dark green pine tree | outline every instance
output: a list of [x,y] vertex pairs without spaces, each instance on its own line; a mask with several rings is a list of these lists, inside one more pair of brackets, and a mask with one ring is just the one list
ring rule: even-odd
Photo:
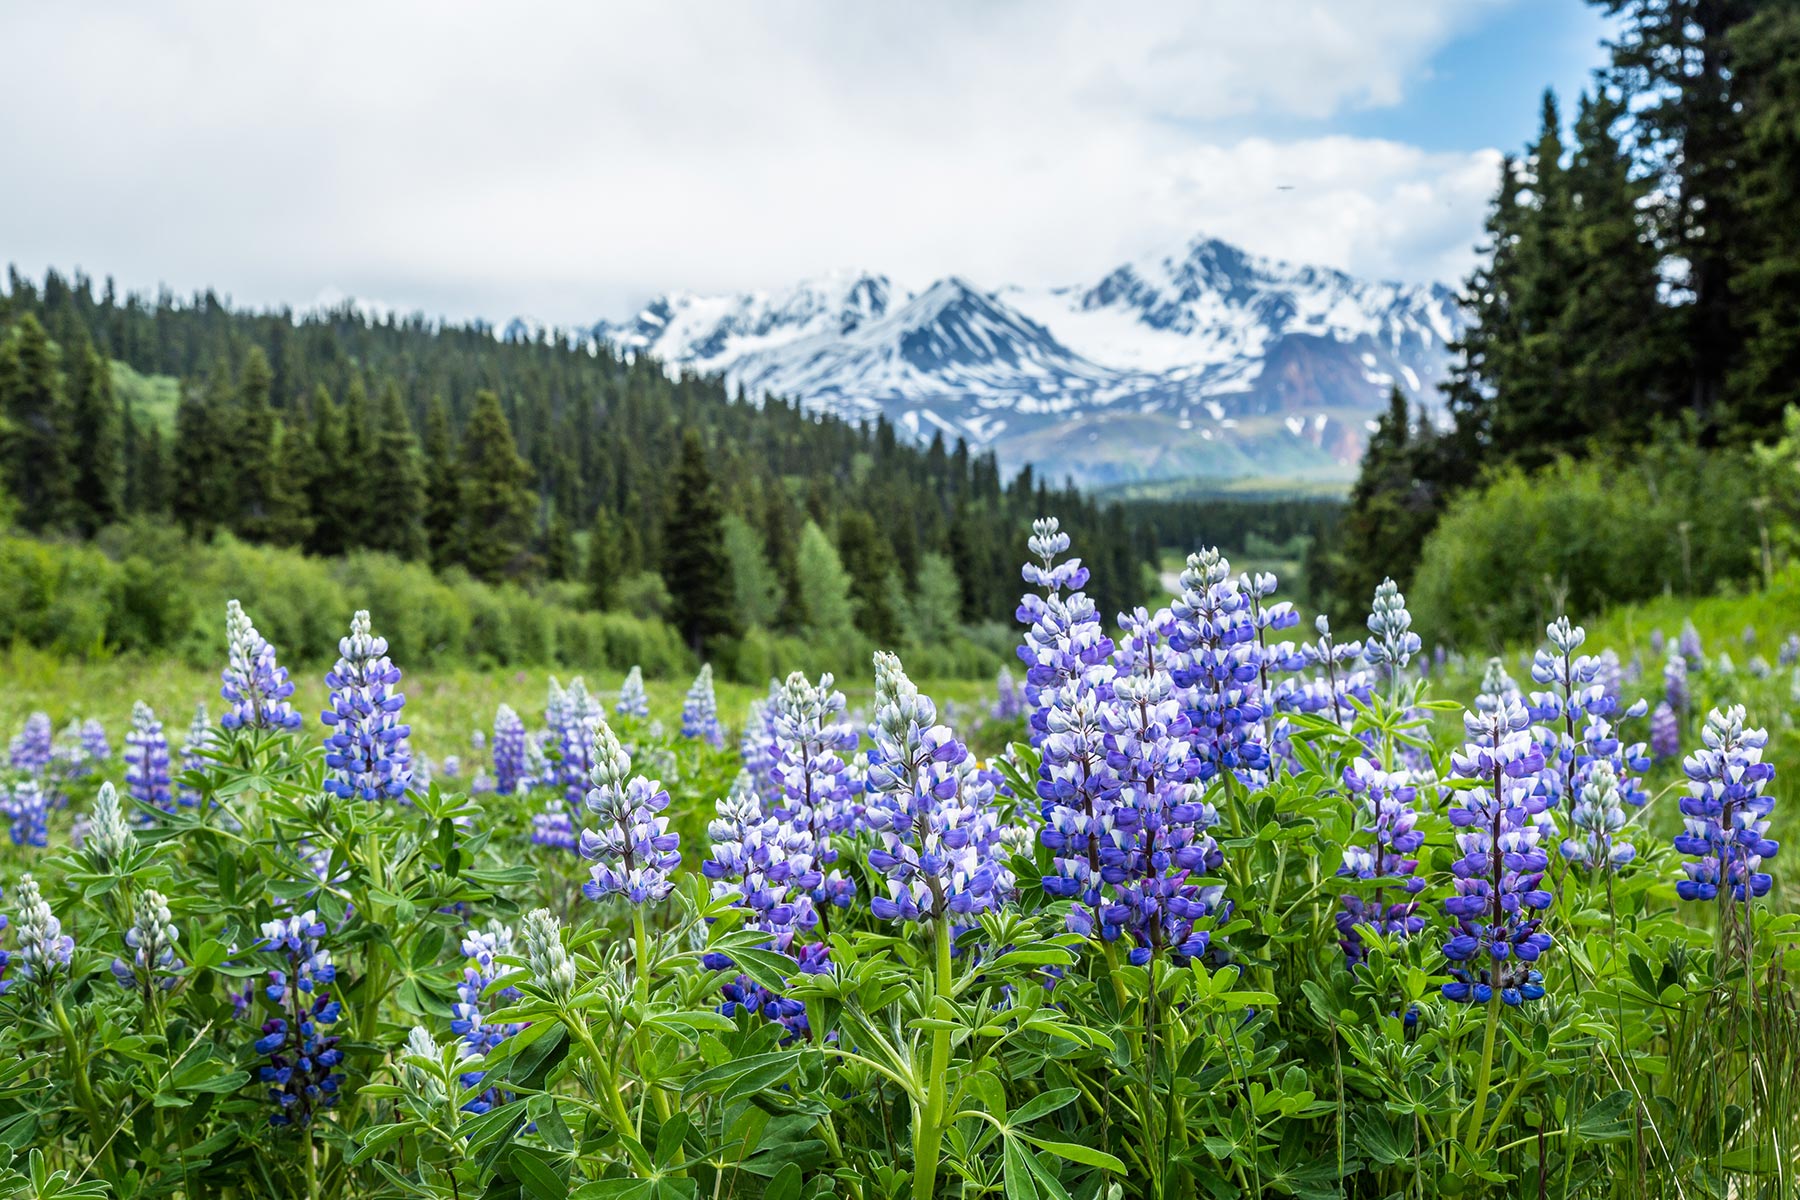
[[1633,118],[1633,144],[1657,184],[1656,240],[1683,268],[1684,285],[1670,350],[1682,356],[1687,403],[1707,431],[1719,428],[1726,376],[1737,357],[1744,331],[1742,310],[1734,296],[1735,270],[1753,244],[1740,198],[1739,169],[1746,159],[1746,109],[1738,90],[1739,54],[1751,41],[1733,33],[1760,11],[1787,7],[1762,0],[1589,0],[1620,20],[1620,36],[1612,42],[1610,79]]
[[859,509],[848,509],[840,516],[837,541],[840,560],[849,578],[850,594],[856,628],[880,647],[894,647],[899,639],[899,622],[894,603],[896,566],[892,552],[870,515]]
[[799,582],[796,539],[791,508],[784,486],[779,480],[771,480],[765,489],[762,528],[769,561],[779,581],[780,601],[777,623],[782,629],[797,630],[806,623],[806,610]]
[[424,525],[429,556],[434,568],[441,569],[449,565],[454,557],[460,490],[458,480],[458,462],[447,408],[441,396],[433,395],[427,410],[424,435],[425,507]]
[[1727,434],[1739,442],[1762,438],[1778,427],[1784,408],[1800,404],[1800,8],[1772,7],[1734,31],[1731,39],[1738,56],[1735,85],[1744,113],[1744,154],[1736,176],[1738,209],[1745,218],[1747,245],[1736,257],[1733,290],[1741,305],[1745,341],[1741,360],[1730,379],[1731,424]]
[[84,339],[71,348],[67,383],[70,394],[71,454],[74,470],[72,513],[74,525],[85,536],[91,536],[103,527],[120,520],[124,511],[123,429],[119,404],[114,394],[110,363]]
[[170,488],[172,514],[192,536],[207,537],[232,523],[236,509],[235,403],[230,377],[222,363],[216,363],[204,390],[185,390],[177,410],[172,467],[180,485]]
[[354,375],[346,388],[341,409],[343,437],[342,465],[337,474],[340,517],[345,533],[345,551],[361,548],[372,541],[380,510],[379,497],[370,488],[356,485],[356,481],[366,479],[374,443],[370,420],[370,402],[362,376]]
[[418,446],[397,384],[390,381],[382,390],[377,418],[378,426],[367,460],[367,474],[358,484],[379,496],[364,544],[371,549],[384,551],[409,561],[425,558],[429,550],[425,520],[427,508],[426,477]]
[[1659,255],[1641,216],[1649,185],[1636,177],[1633,162],[1615,132],[1624,115],[1620,102],[1603,92],[1581,98],[1575,128],[1574,147],[1564,181],[1568,200],[1566,246],[1561,256],[1561,310],[1554,323],[1552,336],[1571,364],[1563,398],[1564,428],[1623,446],[1641,444],[1657,421],[1684,401],[1667,386],[1675,364],[1671,361],[1668,313],[1659,298]]
[[310,405],[310,449],[307,455],[306,493],[313,524],[307,547],[312,554],[334,557],[344,554],[351,544],[355,533],[353,511],[358,501],[349,493],[355,477],[347,456],[343,415],[325,385],[319,384],[315,389]]
[[572,536],[567,523],[560,510],[552,513],[545,525],[543,536],[543,557],[545,578],[558,581],[569,580],[577,574],[576,554]]
[[535,566],[530,550],[536,500],[527,486],[533,472],[519,455],[497,394],[485,390],[477,394],[475,407],[463,436],[459,476],[460,494],[455,559],[477,578],[490,582],[529,575]]
[[275,415],[269,401],[273,375],[266,355],[260,347],[252,347],[239,374],[235,458],[238,465],[233,530],[248,541],[275,542],[282,465],[279,461]]
[[604,506],[597,510],[588,541],[586,565],[586,577],[589,601],[595,609],[604,611],[611,608],[616,602],[621,575],[619,548],[619,524]]
[[670,485],[670,502],[664,526],[662,572],[672,600],[671,622],[697,654],[704,654],[717,639],[736,635],[738,624],[734,610],[731,568],[723,544],[723,512],[698,430],[685,430]]
[[1425,421],[1414,422],[1406,396],[1396,387],[1390,392],[1389,405],[1371,436],[1340,526],[1336,547],[1326,571],[1333,612],[1343,624],[1357,623],[1366,615],[1370,598],[1384,576],[1393,576],[1404,588],[1416,568],[1425,537],[1435,525],[1443,503],[1436,457],[1441,451],[1440,439]]
[[18,521],[25,529],[42,530],[60,525],[71,516],[72,486],[68,408],[52,344],[42,324],[27,312],[0,346],[0,448],[5,487],[16,506]]

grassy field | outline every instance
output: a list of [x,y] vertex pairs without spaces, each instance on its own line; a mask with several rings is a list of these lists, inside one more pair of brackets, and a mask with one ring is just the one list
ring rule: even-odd
[[[175,660],[116,659],[84,663],[18,647],[0,654],[0,738],[11,738],[31,711],[47,711],[59,729],[71,718],[96,718],[104,724],[118,753],[135,700],[145,700],[164,722],[172,743],[178,747],[196,703],[205,702],[216,719],[221,709],[218,672],[193,669]],[[542,669],[464,669],[406,671],[403,685],[415,748],[435,759],[468,753],[472,731],[491,731],[497,704],[508,703],[531,725],[540,725],[550,675],[566,685],[577,672]],[[994,693],[993,681],[963,680],[920,681],[923,689],[955,716],[984,712]],[[317,716],[326,704],[325,663],[292,665],[296,707],[316,726]],[[689,678],[647,679],[653,717],[676,725]],[[764,690],[721,681],[715,686],[721,719],[735,734],[749,706]],[[611,706],[624,676],[621,672],[589,672],[584,681]],[[872,694],[872,678],[839,682],[852,708],[866,706]]]

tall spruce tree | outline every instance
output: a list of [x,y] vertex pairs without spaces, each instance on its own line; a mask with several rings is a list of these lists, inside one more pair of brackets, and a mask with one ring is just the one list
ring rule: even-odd
[[519,456],[497,394],[489,390],[477,394],[475,406],[463,436],[459,475],[460,497],[456,542],[456,560],[477,578],[490,582],[520,578],[533,573],[534,565],[530,550],[536,501],[527,486],[532,474],[529,465]]
[[391,381],[382,388],[377,419],[378,424],[367,460],[368,475],[360,484],[379,493],[380,498],[365,541],[368,548],[384,551],[409,561],[425,558],[428,554],[426,473],[398,385]]
[[5,486],[16,506],[20,525],[28,529],[41,530],[58,526],[70,516],[72,495],[69,459],[69,413],[53,346],[43,325],[28,312],[0,344],[0,414],[6,419],[0,431],[0,459],[5,465]]
[[435,568],[441,569],[449,565],[454,556],[460,492],[457,473],[458,462],[447,408],[441,396],[433,395],[427,409],[424,442],[424,456],[426,499],[424,525],[430,561]]
[[120,408],[113,389],[110,363],[84,338],[71,348],[68,387],[70,392],[71,454],[74,469],[72,512],[75,527],[87,537],[122,518],[124,510],[123,431]]
[[216,362],[204,389],[186,389],[178,406],[172,467],[180,485],[170,488],[172,514],[191,535],[206,537],[235,521],[237,501],[237,477],[233,385],[224,362]]
[[842,514],[839,521],[838,548],[841,562],[848,575],[856,628],[879,646],[891,647],[897,644],[900,632],[898,614],[894,601],[896,589],[896,564],[890,548],[868,513],[852,508]]
[[608,510],[603,506],[598,510],[588,539],[586,569],[589,601],[594,608],[603,611],[612,608],[616,601],[622,573],[620,568],[617,524]]
[[684,639],[698,653],[704,653],[717,639],[734,635],[739,627],[733,607],[730,565],[723,546],[722,510],[699,431],[690,429],[684,433],[671,482],[671,499],[664,527],[662,573],[672,599],[671,620]]
[[348,468],[343,415],[324,384],[315,388],[309,407],[311,423],[309,465],[306,484],[308,506],[314,522],[307,546],[311,552],[323,556],[343,555],[353,542],[355,498],[346,493],[355,486],[354,473]]

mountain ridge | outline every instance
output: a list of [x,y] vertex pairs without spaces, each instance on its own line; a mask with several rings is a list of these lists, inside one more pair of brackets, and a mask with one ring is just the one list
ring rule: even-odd
[[1024,465],[1092,488],[1176,478],[1349,478],[1392,384],[1431,407],[1462,323],[1454,292],[1443,285],[1366,281],[1334,268],[1285,263],[1200,235],[1174,253],[1125,262],[1087,283],[985,290],[960,275],[947,275],[912,293],[881,272],[842,269],[777,290],[712,295],[678,290],[659,297],[626,321],[596,323],[590,334],[623,350],[652,354],[673,369],[719,375],[754,399],[777,395],[855,421],[883,415],[907,435],[926,441],[938,433],[993,450],[1009,468]]

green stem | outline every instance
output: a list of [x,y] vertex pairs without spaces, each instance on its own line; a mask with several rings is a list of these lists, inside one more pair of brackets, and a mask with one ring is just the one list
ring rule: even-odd
[[[930,1200],[934,1197],[942,1142],[946,1095],[945,1088],[950,1052],[950,1030],[940,1028],[933,1031],[925,1083],[925,1099],[922,1107],[916,1107],[913,1136],[914,1161],[913,1200]],[[951,934],[947,915],[940,915],[934,923],[936,965],[933,1009],[937,997],[948,997],[952,989]]]
[[643,1150],[637,1139],[635,1125],[623,1101],[617,1078],[611,1068],[607,1058],[603,1056],[586,1025],[585,1018],[565,1010],[561,1015],[564,1025],[574,1033],[600,1074],[611,1117],[622,1140],[627,1144],[634,1163],[640,1171],[648,1171],[649,1163],[643,1159]]
[[[634,943],[634,994],[641,1009],[648,1003],[651,987],[648,932],[642,906],[633,906]],[[660,1086],[652,1084],[646,1065],[650,1057],[649,1039],[641,1027],[634,1030],[634,1041],[642,1083],[653,1104],[660,1122],[667,1122],[672,1114],[669,1098]]]
[[[72,1074],[78,1101],[89,1121],[91,1136],[97,1139],[102,1125],[101,1110],[91,1087],[84,1050],[73,1028],[60,997],[52,1000],[52,1011],[66,1044],[75,1069]],[[117,1177],[117,1168],[109,1140],[101,1145],[100,1156],[104,1163],[107,1177]]]
[[1471,1156],[1479,1142],[1489,1094],[1499,1018],[1502,1001],[1499,991],[1495,989],[1489,1002],[1483,1042],[1482,1057],[1476,1081],[1474,1106],[1464,1143],[1465,1152]]

